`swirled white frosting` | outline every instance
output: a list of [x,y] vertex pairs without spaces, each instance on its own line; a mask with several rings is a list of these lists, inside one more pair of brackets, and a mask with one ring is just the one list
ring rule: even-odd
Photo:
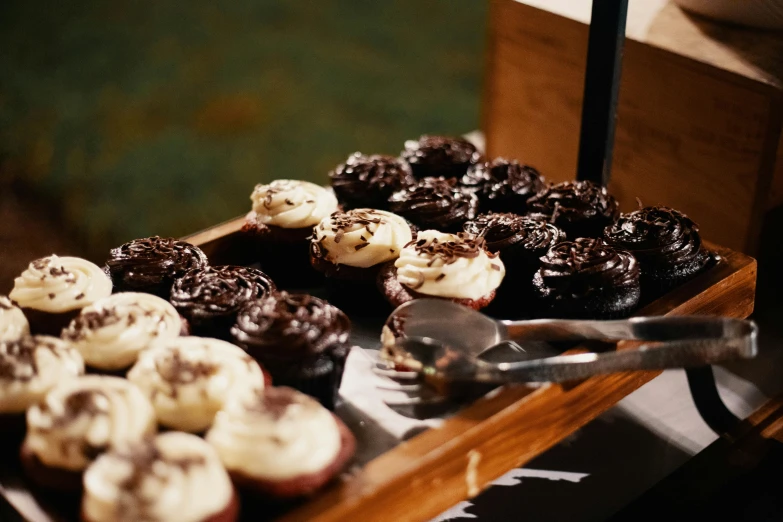
[[53,255],[31,262],[23,273],[15,279],[14,288],[8,296],[23,308],[30,308],[50,313],[59,313],[82,308],[112,293],[112,283],[108,276],[96,265],[84,259],[73,257],[60,257]]
[[264,378],[260,366],[245,351],[230,343],[216,339],[193,337],[179,337],[179,338],[156,342],[141,354],[138,361],[128,374],[128,379],[145,392],[153,404],[160,424],[175,429],[192,432],[204,432],[212,423],[216,414],[233,394],[244,393],[263,388]]
[[24,445],[35,454],[42,463],[48,466],[76,471],[80,471],[87,467],[97,454],[108,449],[139,441],[155,432],[156,427],[154,410],[148,399],[139,388],[125,379],[106,376],[88,375],[60,383],[49,391],[41,403],[33,406],[27,412],[27,433]]
[[103,454],[85,471],[83,482],[82,515],[87,522],[169,522],[202,522],[225,510],[233,499],[233,486],[214,449],[199,437],[182,432],[168,432],[142,443]]
[[[341,438],[339,428],[332,414],[311,397],[287,388],[273,388],[253,394],[233,397],[217,415],[205,439],[215,447],[223,463],[229,471],[253,478],[277,480],[288,479],[321,471],[334,462],[341,450]],[[280,394],[292,397],[291,403],[285,400],[280,404]]]
[[87,365],[92,367],[110,371],[129,367],[135,362],[140,351],[146,348],[154,341],[160,339],[171,339],[179,336],[182,328],[182,321],[175,308],[168,301],[147,293],[121,292],[102,299],[83,309],[80,313],[63,332],[63,338],[70,340],[81,353]]
[[263,185],[257,185],[251,195],[252,207],[260,223],[290,229],[304,228],[313,226],[338,209],[338,204],[335,194],[329,189],[306,181],[290,180],[276,180],[269,184]]
[[326,261],[331,263],[366,268],[397,258],[403,248],[412,238],[412,232],[406,220],[395,214],[386,211],[371,209],[357,209],[345,212],[336,212],[325,218],[314,228],[313,242],[317,247]]
[[457,257],[450,259],[440,255],[433,255],[417,250],[417,246],[422,240],[430,242],[436,240],[441,243],[454,242],[459,243],[463,241],[459,236],[431,230],[418,232],[417,243],[404,247],[396,264],[398,281],[402,284],[418,293],[440,297],[477,300],[488,295],[499,286],[505,274],[505,268],[499,257],[491,258],[483,248],[476,257]]
[[24,314],[21,309],[14,305],[8,297],[0,295],[0,341],[16,340],[29,333],[29,324]]
[[50,389],[59,383],[76,377],[84,373],[84,363],[80,354],[70,344],[58,338],[46,336],[27,336],[19,340],[0,342],[0,413],[22,413],[32,405],[38,403]]

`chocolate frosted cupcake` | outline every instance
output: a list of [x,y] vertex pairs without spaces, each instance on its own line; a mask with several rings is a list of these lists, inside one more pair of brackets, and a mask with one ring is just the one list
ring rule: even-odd
[[193,335],[230,340],[230,329],[235,322],[237,313],[245,304],[273,293],[276,288],[270,277],[260,270],[248,267],[230,266],[226,265],[193,270],[175,282],[171,294],[171,302],[177,310],[188,322]]
[[158,341],[141,354],[138,361],[128,374],[128,379],[139,387],[149,398],[155,409],[158,422],[165,427],[199,434],[209,428],[217,412],[233,393],[248,393],[251,389],[264,388],[264,375],[258,363],[239,347],[221,340],[195,337],[180,337],[175,339]]
[[415,183],[415,179],[412,175],[408,163],[392,156],[378,155],[364,155],[357,152],[348,157],[346,162],[337,166],[334,171],[329,173],[331,184],[339,202],[345,210],[357,208],[368,207],[379,209],[387,209],[388,199],[392,193]]
[[51,256],[32,261],[27,269],[15,279],[14,287],[9,296],[23,311],[28,321],[32,333],[59,336],[61,331],[79,312],[83,308],[112,293],[112,284],[110,280],[97,265],[80,258]]
[[349,349],[350,320],[342,311],[325,301],[309,295],[281,293],[249,304],[238,314],[236,325],[232,329],[233,340],[263,366],[270,373],[274,384],[293,387],[314,397],[330,409],[334,408]]
[[527,209],[527,200],[545,187],[544,180],[535,168],[521,164],[515,160],[510,161],[503,158],[497,158],[492,161],[479,163],[470,167],[466,175],[462,177],[461,184],[467,188],[475,190],[480,202],[481,211],[510,212],[524,214]]
[[81,519],[85,522],[169,522],[235,522],[239,509],[238,499],[230,479],[213,447],[197,436],[178,432],[168,432],[129,446],[112,450],[100,456],[84,473],[84,493],[81,506]]
[[25,419],[25,411],[31,406],[40,402],[49,390],[59,383],[76,377],[84,373],[84,363],[81,356],[70,344],[55,337],[43,336],[25,336],[19,339],[0,342],[0,439],[4,442],[21,440],[24,433]]
[[375,282],[379,270],[383,263],[397,258],[404,246],[412,240],[412,234],[409,224],[401,217],[385,211],[369,209],[357,209],[346,212],[337,212],[321,221],[314,229],[311,245],[311,261],[314,268],[325,274],[332,299],[337,298],[344,307],[353,305],[358,309],[366,308],[369,300],[378,295]]
[[291,388],[270,388],[247,396],[235,396],[216,417],[214,424],[205,438],[215,449],[234,482],[243,489],[261,494],[270,499],[284,500],[310,495],[329,482],[344,468],[355,452],[356,440],[340,419],[309,397]]
[[168,300],[173,282],[189,270],[206,267],[208,263],[207,257],[199,248],[186,242],[170,238],[153,237],[134,240],[111,250],[105,269],[112,279],[116,291],[132,291],[150,293]]
[[629,316],[638,304],[640,295],[639,266],[633,255],[627,252],[616,250],[599,239],[580,238],[575,241],[564,242],[552,247],[546,255],[541,258],[542,266],[533,278],[534,291],[543,315],[560,318],[607,319]]
[[134,364],[139,353],[150,346],[154,340],[176,338],[186,328],[180,316],[171,304],[157,296],[145,293],[123,292],[102,299],[85,308],[81,312],[62,333],[63,339],[69,340],[82,355],[87,365],[94,369],[107,372],[113,372],[126,369]]
[[67,380],[59,383],[47,393],[43,401],[27,410],[27,433],[21,449],[21,459],[24,470],[31,480],[40,486],[62,491],[73,491],[80,489],[83,470],[100,454],[110,449],[118,448],[130,443],[139,442],[156,431],[154,410],[144,394],[134,385],[122,378],[92,375]]
[[604,229],[615,221],[619,215],[619,208],[616,199],[608,194],[606,189],[588,181],[564,182],[547,188],[528,200],[528,210],[531,214],[543,216],[563,230],[569,238],[591,237],[598,238],[602,237]]
[[473,144],[464,139],[439,136],[431,136],[423,135],[417,141],[409,140],[405,142],[405,147],[400,156],[410,164],[413,174],[416,178],[435,177],[458,178],[464,175],[469,167],[481,160],[481,155]]
[[703,246],[697,225],[684,214],[671,208],[660,207],[646,207],[627,214],[622,214],[619,220],[605,230],[605,240],[616,248],[629,251],[635,256],[639,263],[641,271],[641,286],[646,296],[658,295],[688,280],[707,266],[711,259],[711,255]]
[[326,217],[338,210],[338,202],[332,190],[305,181],[277,180],[269,184],[256,186],[251,196],[252,210],[247,216],[242,230],[248,240],[254,255],[261,263],[263,269],[274,278],[280,286],[306,286],[317,281],[316,274],[309,264],[309,240],[313,227]]
[[530,300],[523,298],[531,293],[533,275],[540,266],[540,258],[553,246],[565,240],[565,233],[554,225],[542,219],[529,218],[510,213],[490,213],[479,216],[465,225],[464,231],[484,239],[487,250],[494,254],[498,254],[506,267],[506,275],[498,291],[498,301],[503,301],[504,308],[513,304],[515,308],[519,309]]
[[464,223],[477,215],[479,203],[476,195],[460,186],[456,179],[434,178],[421,179],[417,184],[394,193],[389,200],[389,208],[392,212],[405,218],[421,229],[435,229],[445,232],[456,232],[461,230]]
[[6,296],[0,294],[0,342],[15,340],[29,334],[29,324],[23,312]]
[[491,302],[505,274],[505,268],[501,259],[485,250],[485,239],[465,233],[446,234],[431,229],[419,233],[416,239],[404,247],[398,260],[386,264],[380,272],[378,278],[379,289],[394,307],[417,298],[430,297],[448,299],[475,309],[483,308]]

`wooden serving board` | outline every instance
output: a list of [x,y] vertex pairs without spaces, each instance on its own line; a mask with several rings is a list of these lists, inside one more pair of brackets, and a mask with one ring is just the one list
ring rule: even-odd
[[[538,456],[611,407],[624,397],[659,375],[658,370],[607,375],[565,385],[551,384],[535,388],[521,385],[505,387],[469,405],[443,422],[440,427],[426,430],[377,456],[371,452],[358,460],[359,467],[305,503],[277,517],[280,522],[308,521],[312,522],[373,521],[427,521],[457,503],[476,495],[498,477]],[[746,255],[715,245],[706,245],[721,258],[714,266],[690,281],[639,310],[635,315],[684,315],[707,314],[746,318],[753,312],[756,280],[756,261]],[[202,249],[213,264],[249,264],[240,232],[244,218],[238,218],[184,238]],[[16,468],[0,466],[0,493],[25,519],[39,521],[68,520],[58,503],[42,501],[31,494]],[[353,340],[366,348],[377,346],[381,323],[362,323]],[[633,343],[619,343],[617,349],[633,349]],[[252,519],[266,517],[252,509]],[[357,434],[362,452],[362,434]]]

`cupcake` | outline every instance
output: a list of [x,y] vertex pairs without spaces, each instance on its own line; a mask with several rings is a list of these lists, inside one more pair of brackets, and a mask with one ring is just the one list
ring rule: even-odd
[[21,439],[24,432],[25,420],[25,411],[31,406],[40,402],[49,390],[62,381],[74,378],[84,373],[84,363],[80,354],[68,343],[55,337],[43,336],[24,336],[19,339],[0,342],[0,436],[4,441]]
[[59,383],[47,393],[43,401],[27,410],[27,433],[21,449],[21,463],[28,477],[39,486],[61,491],[72,491],[80,489],[83,472],[96,457],[107,450],[140,441],[155,432],[155,416],[153,408],[141,390],[127,380],[116,377],[91,375],[67,380]]
[[515,160],[510,161],[503,158],[497,158],[490,162],[481,162],[470,167],[466,175],[462,177],[461,182],[463,186],[474,190],[478,197],[482,212],[512,212],[523,215],[527,209],[527,200],[542,190],[545,186],[544,180],[535,168],[521,164]]
[[235,396],[217,415],[213,426],[206,435],[206,439],[215,449],[234,482],[243,489],[262,494],[269,499],[285,500],[310,495],[326,484],[342,470],[355,452],[356,442],[349,429],[333,414],[309,397],[290,388],[270,388],[246,396]]
[[413,174],[416,178],[435,177],[459,178],[466,174],[469,167],[481,160],[481,155],[473,144],[464,139],[439,136],[431,136],[423,135],[417,141],[409,140],[405,142],[405,148],[401,154],[401,158],[409,163]]
[[510,305],[520,309],[529,301],[525,296],[529,296],[532,289],[532,277],[540,266],[540,258],[553,246],[565,240],[565,233],[554,225],[542,219],[529,218],[510,213],[490,213],[479,216],[465,224],[464,231],[484,239],[486,249],[493,254],[498,254],[506,267],[506,275],[498,291],[498,301],[505,301],[504,308]]
[[316,398],[326,407],[334,409],[349,349],[350,320],[342,311],[325,301],[309,295],[280,293],[249,304],[239,312],[236,324],[232,329],[233,340],[256,360],[271,374],[272,380],[276,385],[291,386]]
[[82,522],[169,522],[233,522],[237,520],[239,509],[238,499],[231,481],[213,447],[197,436],[179,432],[170,432],[124,447],[111,450],[98,457],[84,473],[81,518]]
[[698,226],[684,214],[671,208],[660,207],[646,207],[627,214],[623,214],[615,224],[606,228],[604,237],[607,243],[616,248],[630,251],[638,260],[641,272],[641,286],[646,298],[659,295],[686,281],[705,268],[711,260],[711,255],[704,247],[701,240]]
[[152,294],[129,292],[122,292],[102,299],[85,308],[81,312],[62,333],[62,338],[70,341],[83,357],[87,366],[100,371],[115,372],[132,366],[140,352],[145,349],[154,341],[160,339],[171,339],[179,336],[186,329],[180,316],[170,303]]
[[112,280],[116,291],[130,291],[150,293],[165,299],[169,298],[171,287],[175,279],[192,269],[205,267],[209,264],[206,255],[197,247],[186,242],[170,238],[153,237],[137,239],[112,249],[104,269]]
[[497,255],[486,250],[486,244],[484,238],[465,233],[448,234],[432,230],[418,232],[417,239],[405,246],[396,261],[387,263],[379,273],[378,282],[379,288],[388,301],[395,307],[417,298],[429,297],[447,299],[478,310],[488,305],[492,300],[505,275],[504,264]]
[[414,185],[394,193],[389,200],[389,210],[403,217],[421,229],[435,229],[445,232],[457,232],[461,230],[465,222],[472,219],[477,215],[479,203],[476,195],[460,186],[456,179],[434,178],[425,178]]
[[52,255],[31,262],[26,270],[14,281],[14,287],[9,296],[23,311],[28,321],[32,333],[59,336],[62,329],[85,307],[112,293],[112,282],[97,265],[78,257],[60,257]]
[[615,249],[600,239],[581,238],[574,241],[563,242],[551,248],[547,254],[541,258],[542,266],[534,276],[533,283],[537,305],[542,315],[560,318],[593,319],[609,319],[629,316],[638,304],[640,296],[640,272],[638,263],[632,254]]
[[194,270],[177,280],[173,286],[171,294],[171,302],[177,310],[188,322],[193,335],[230,340],[230,329],[235,322],[238,310],[247,303],[272,294],[276,288],[270,277],[260,270],[248,267],[232,266],[215,266]]
[[337,212],[321,221],[315,228],[311,242],[311,262],[314,268],[325,275],[331,296],[340,300],[340,304],[347,305],[355,304],[357,309],[365,308],[373,298],[378,296],[375,283],[378,272],[383,263],[397,258],[404,246],[412,240],[412,233],[409,224],[401,217],[386,211],[369,209],[357,209],[345,212]]
[[608,194],[606,189],[588,181],[565,182],[546,188],[528,200],[528,210],[531,214],[542,216],[559,227],[572,239],[583,237],[601,238],[605,228],[613,223],[619,215],[619,208],[616,199]]
[[388,209],[388,199],[392,193],[415,183],[408,163],[398,158],[382,155],[364,155],[357,152],[348,157],[346,162],[337,166],[329,175],[332,187],[339,202],[345,210],[350,209],[368,207],[379,209]]
[[6,296],[0,294],[0,342],[15,340],[29,334],[29,324],[23,312]]
[[264,387],[264,376],[258,363],[240,348],[227,342],[215,339],[192,337],[181,337],[174,339],[162,340],[155,343],[141,354],[138,361],[128,373],[128,379],[135,384],[147,395],[154,407],[159,424],[171,429],[195,433],[204,432],[211,425],[215,415],[224,405],[228,398],[235,393],[245,393],[252,389]]
[[274,278],[277,283],[286,286],[294,285],[305,286],[316,281],[315,274],[309,263],[309,240],[313,227],[326,217],[339,209],[335,195],[331,190],[306,181],[276,180],[269,184],[256,186],[251,196],[252,210],[247,216],[242,230],[250,243],[255,256],[261,263],[262,268]]

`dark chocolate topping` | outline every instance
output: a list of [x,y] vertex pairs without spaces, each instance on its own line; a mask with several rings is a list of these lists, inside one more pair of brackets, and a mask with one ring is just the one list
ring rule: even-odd
[[605,230],[605,239],[612,246],[630,251],[644,265],[669,266],[689,262],[700,256],[706,258],[699,232],[699,227],[683,213],[667,207],[645,207],[627,214],[622,214],[616,223]]
[[510,161],[503,158],[497,158],[493,161],[479,163],[471,167],[461,181],[463,186],[474,189],[479,198],[482,210],[504,211],[523,213],[527,206],[527,200],[545,187],[544,180],[535,168],[521,164],[515,160]]
[[121,318],[113,307],[106,307],[95,310],[80,313],[61,334],[62,338],[71,341],[77,341],[85,339],[90,332],[119,322]]
[[218,371],[219,366],[213,362],[203,361],[194,361],[187,358],[183,358],[179,349],[173,349],[168,351],[164,352],[164,356],[156,359],[155,364],[156,369],[160,376],[166,381],[172,384],[187,384],[195,382],[200,379],[214,375]]
[[485,242],[484,238],[463,232],[456,234],[457,240],[440,241],[438,238],[424,239],[414,239],[404,247],[413,246],[416,252],[430,257],[434,259],[439,257],[446,265],[454,262],[459,258],[473,258],[478,257],[485,248]]
[[539,273],[545,285],[560,294],[569,294],[573,296],[582,296],[605,289],[638,285],[640,273],[636,259],[628,252],[616,250],[600,239],[581,238],[574,241],[563,242],[551,248],[546,255],[541,258],[542,266]]
[[186,318],[195,317],[224,316],[234,314],[246,303],[266,296],[275,291],[275,286],[270,277],[260,270],[248,267],[226,265],[194,269],[175,281],[171,293],[171,303]]
[[231,330],[232,334],[237,342],[274,351],[277,355],[295,358],[300,355],[315,354],[340,347],[347,342],[350,331],[350,320],[342,311],[323,300],[306,294],[290,294],[286,292],[279,293],[250,303],[239,312],[236,325]]
[[442,231],[459,230],[466,221],[474,218],[478,211],[478,199],[476,195],[460,187],[455,179],[435,178],[425,178],[413,186],[394,193],[389,200],[389,207],[391,211],[407,219],[421,228],[434,228]]
[[292,405],[299,404],[317,406],[316,402],[312,400],[307,400],[308,397],[292,388],[281,386],[277,387],[269,387],[256,391],[253,396],[253,401],[247,404],[249,410],[269,415],[275,420],[281,419]]
[[28,381],[34,378],[38,374],[38,370],[35,358],[35,353],[37,349],[42,348],[54,351],[58,349],[57,345],[49,340],[44,336],[25,336],[18,340],[0,342],[0,379],[23,381]]
[[[346,212],[338,211],[331,214],[330,219],[331,231],[335,233],[334,240],[335,244],[340,242],[345,232],[353,231],[360,227],[364,227],[364,234],[360,238],[364,241],[355,247],[357,251],[367,246],[369,238],[373,236],[377,230],[379,225],[386,222],[383,215],[373,209],[355,209]],[[324,238],[318,241],[313,240],[311,243],[311,253],[314,258],[323,258],[327,256],[324,248],[321,244]],[[316,228],[313,237],[318,237],[318,231],[326,231],[326,225],[322,221]]]
[[206,255],[197,247],[186,242],[176,240],[172,238],[153,237],[137,239],[112,250],[106,264],[109,274],[116,285],[120,285],[128,289],[134,289],[143,290],[150,287],[170,285],[174,279],[183,275],[189,270],[206,267],[208,263]]
[[388,204],[388,199],[392,193],[415,183],[415,179],[407,162],[395,157],[382,155],[375,155],[367,156],[357,152],[348,157],[346,162],[337,166],[334,171],[329,173],[332,187],[339,201],[346,209],[364,207],[385,209]]
[[455,178],[463,176],[466,172],[469,166],[481,160],[481,155],[471,143],[464,139],[439,136],[429,136],[425,135],[420,137],[418,141],[406,141],[405,147],[400,156],[410,164],[414,176],[420,178],[441,176]]
[[553,223],[563,227],[569,223],[583,221],[595,218],[603,218],[609,221],[614,221],[619,213],[618,203],[613,196],[609,195],[605,188],[588,181],[580,181],[576,182],[563,182],[547,188],[531,198],[527,202],[529,212],[543,215],[549,217]]
[[540,252],[539,256],[544,254],[550,247],[564,240],[565,236],[563,231],[545,220],[525,217],[510,213],[491,213],[481,214],[475,219],[466,223],[464,227],[465,231],[485,239],[487,249],[491,252],[500,252],[512,248],[520,248],[534,252]]

